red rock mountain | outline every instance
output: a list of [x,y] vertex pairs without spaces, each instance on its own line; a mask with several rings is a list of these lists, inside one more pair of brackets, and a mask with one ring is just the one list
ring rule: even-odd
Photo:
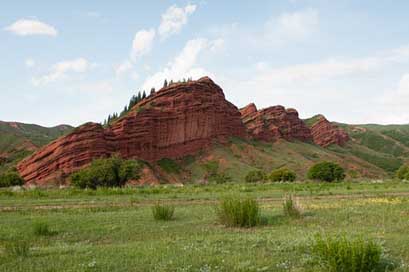
[[49,181],[64,177],[77,170],[87,165],[95,158],[108,156],[115,153],[124,158],[136,158],[148,161],[155,161],[165,157],[170,158],[177,158],[192,154],[210,145],[215,141],[225,142],[232,136],[246,137],[246,130],[241,120],[241,115],[236,107],[225,99],[222,89],[209,78],[205,77],[195,81],[184,83],[176,83],[164,88],[140,102],[125,116],[117,121],[110,127],[104,129],[100,124],[88,123],[76,129],[70,134],[54,141],[18,164],[18,169],[21,175],[27,183],[45,184]]
[[310,130],[300,118],[299,119],[298,112],[294,109],[286,109],[281,105],[269,107],[258,111],[254,104],[249,104],[249,105],[241,109],[242,120],[247,129],[248,133],[255,139],[266,141],[274,141],[280,139],[293,140],[295,139],[303,141],[307,141],[312,140],[312,136]]
[[311,132],[314,143],[323,147],[326,147],[332,144],[340,145],[341,146],[345,144],[350,138],[348,134],[342,129],[333,124],[327,120],[324,116],[320,115],[311,127]]

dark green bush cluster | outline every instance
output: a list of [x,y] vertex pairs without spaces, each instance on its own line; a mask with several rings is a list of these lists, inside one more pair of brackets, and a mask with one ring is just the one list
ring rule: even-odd
[[249,171],[245,178],[245,181],[249,183],[251,183],[264,182],[267,178],[265,172],[261,170],[251,170],[253,171]]
[[181,169],[181,167],[173,160],[168,158],[164,158],[160,160],[157,163],[160,167],[162,169],[166,172],[170,174],[176,174],[180,173]]
[[312,246],[312,253],[318,260],[321,265],[328,271],[339,272],[337,271],[352,272],[359,272],[376,271],[376,269],[380,263],[382,252],[382,247],[377,243],[371,240],[365,240],[362,238],[348,239],[345,235],[340,235],[333,237],[323,237],[320,235],[316,236]]
[[167,221],[172,219],[174,215],[175,207],[157,204],[152,208],[152,213],[155,220],[158,220]]
[[210,183],[214,183],[219,184],[227,183],[232,181],[232,178],[228,174],[220,172],[219,169],[219,163],[216,161],[209,161],[202,165],[202,166],[206,172],[205,176]]
[[222,200],[217,210],[217,212],[220,222],[226,226],[231,227],[252,227],[257,225],[260,221],[260,210],[259,205],[255,199],[249,198],[245,199],[241,199],[238,197],[229,197]]
[[94,160],[89,167],[83,169],[71,175],[71,183],[75,186],[81,188],[90,188],[94,189],[98,187],[117,187],[125,185],[126,182],[133,179],[139,179],[142,166],[140,162],[133,160],[126,160],[116,157],[110,157],[112,158],[98,159]]
[[13,170],[9,170],[4,173],[0,175],[0,187],[1,187],[20,186],[24,184],[24,181],[16,170],[12,169]]
[[321,162],[314,165],[309,169],[308,174],[308,178],[314,180],[327,181],[325,182],[339,181],[343,180],[345,178],[344,169],[337,164],[332,162]]
[[395,177],[401,180],[409,180],[409,166],[405,165],[402,165],[396,172],[395,176],[397,176]]
[[280,169],[273,170],[270,174],[269,179],[274,182],[290,182],[295,181],[296,177],[296,173],[286,168],[278,168]]

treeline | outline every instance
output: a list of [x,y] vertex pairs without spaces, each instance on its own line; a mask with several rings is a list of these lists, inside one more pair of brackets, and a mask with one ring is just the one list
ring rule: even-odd
[[[114,121],[125,115],[138,103],[142,100],[146,98],[148,96],[147,95],[145,91],[140,92],[140,90],[137,94],[132,96],[128,104],[124,106],[124,108],[120,113],[116,112],[113,113],[108,115],[107,119],[104,120],[103,125],[106,126],[110,124]],[[187,79],[180,80],[176,82],[172,80],[169,81],[169,82],[165,79],[163,84],[163,88],[168,87],[176,83],[180,83],[183,82],[183,83],[192,81],[192,80],[191,76]],[[151,88],[150,95],[153,95],[155,92],[155,88]]]

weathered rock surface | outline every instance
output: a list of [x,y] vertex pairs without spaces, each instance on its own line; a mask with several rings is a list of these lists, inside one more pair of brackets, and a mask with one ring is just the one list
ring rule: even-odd
[[286,109],[282,106],[279,105],[266,108],[258,111],[254,104],[250,104],[240,110],[242,116],[242,120],[251,136],[255,139],[266,141],[274,141],[279,139],[308,141],[313,139],[312,138],[310,130],[300,118],[299,119],[298,112],[294,109]]
[[246,130],[241,120],[241,115],[237,108],[225,99],[222,89],[210,79],[206,77],[195,81],[184,83],[177,83],[162,89],[139,103],[125,116],[114,123],[111,127],[104,129],[100,124],[90,123],[83,125],[70,134],[51,143],[21,162],[18,166],[18,170],[27,183],[45,184],[49,181],[63,177],[87,165],[95,158],[107,156],[117,153],[124,158],[136,158],[148,161],[155,161],[165,157],[170,158],[177,158],[192,154],[211,145],[214,141],[225,142],[232,136],[246,137]]
[[313,139],[314,143],[323,147],[326,147],[332,144],[343,146],[347,142],[348,142],[350,138],[348,134],[342,129],[328,121],[325,117],[321,115],[317,120],[311,127],[311,132]]

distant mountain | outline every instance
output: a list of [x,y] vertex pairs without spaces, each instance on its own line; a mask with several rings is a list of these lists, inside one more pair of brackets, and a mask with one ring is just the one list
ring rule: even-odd
[[18,161],[59,137],[64,135],[72,131],[73,127],[66,125],[61,125],[49,128],[37,125],[14,122],[8,122],[0,121],[0,173],[5,169],[15,165]]

